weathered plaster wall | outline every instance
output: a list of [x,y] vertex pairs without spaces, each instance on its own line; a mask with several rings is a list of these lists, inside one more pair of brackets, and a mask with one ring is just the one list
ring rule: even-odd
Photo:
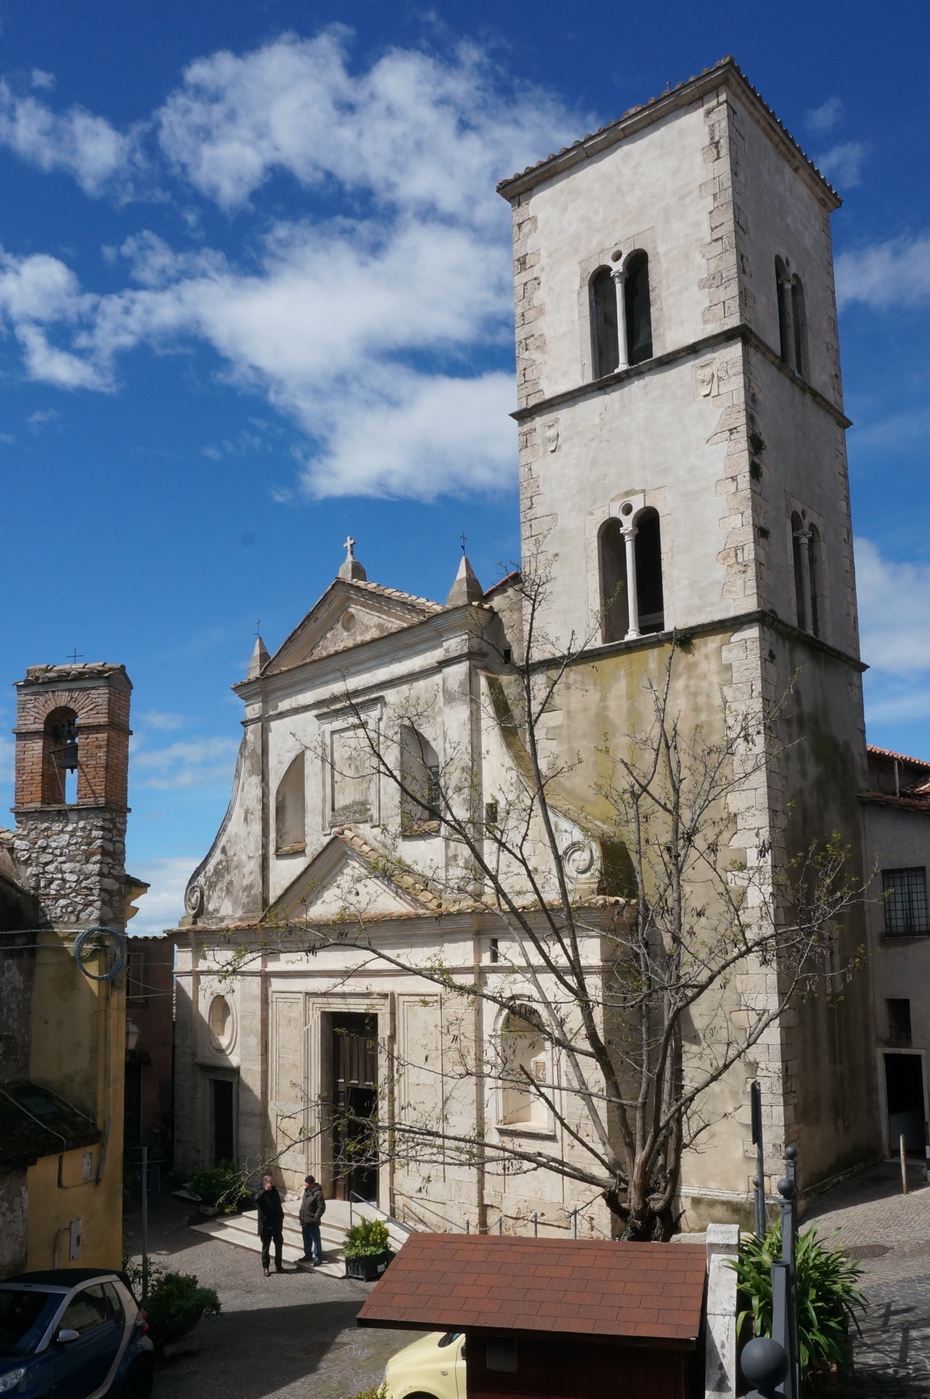
[[5,1278],[25,1270],[27,1257],[27,1233],[28,1199],[25,1170],[8,1170],[0,1173],[0,1278]]
[[[923,1056],[925,1098],[928,1091],[927,1067],[930,1054],[930,1002],[923,991],[930,982],[930,936],[886,936],[881,869],[930,868],[930,813],[870,802],[864,805],[863,814],[866,836],[866,868],[872,875],[870,891],[872,901],[867,909],[874,994],[874,1019],[878,1049],[876,1060],[882,1116],[882,1145],[886,1153],[897,1150],[897,1142],[890,1141],[884,1078],[883,1049],[901,1052],[904,1047]],[[911,1041],[908,1047],[889,1039],[887,999],[902,999],[910,1002]]]

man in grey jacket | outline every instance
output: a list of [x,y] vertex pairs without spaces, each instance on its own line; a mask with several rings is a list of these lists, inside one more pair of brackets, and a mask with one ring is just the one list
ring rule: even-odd
[[299,1208],[299,1222],[302,1228],[304,1251],[302,1262],[312,1261],[316,1267],[323,1263],[320,1223],[325,1210],[325,1202],[322,1188],[312,1175],[305,1177],[305,1188]]

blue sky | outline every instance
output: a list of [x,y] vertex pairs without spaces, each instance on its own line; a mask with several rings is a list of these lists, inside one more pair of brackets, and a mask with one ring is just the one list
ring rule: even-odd
[[3,593],[0,653],[0,807],[12,800],[13,683],[31,663],[63,661],[69,653],[125,663],[135,685],[129,867],[153,884],[132,930],[154,930],[175,921],[185,878],[207,849],[227,803],[241,708],[228,687],[245,673],[257,625],[273,650],[333,578],[349,531],[373,580],[442,599],[458,564],[460,532],[486,585],[518,554],[508,207],[494,194],[494,182],[730,53],[845,198],[834,222],[852,482],[870,742],[930,757],[930,534],[928,530],[930,215],[927,5],[899,2],[877,20],[865,3],[655,3],[650,6],[448,3],[434,9],[358,0],[319,4],[250,0],[184,6],[171,0],[0,0],[0,505]]

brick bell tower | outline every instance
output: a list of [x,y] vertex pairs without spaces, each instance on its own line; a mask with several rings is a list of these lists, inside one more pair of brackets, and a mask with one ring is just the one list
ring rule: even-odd
[[18,687],[15,763],[15,854],[23,872],[51,924],[57,927],[107,926],[121,932],[125,925],[125,856],[130,698],[132,686],[123,665],[85,664],[30,667]]

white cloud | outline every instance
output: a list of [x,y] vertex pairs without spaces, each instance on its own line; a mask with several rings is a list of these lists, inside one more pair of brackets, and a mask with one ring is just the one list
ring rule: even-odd
[[372,394],[371,401],[342,416],[329,440],[328,452],[306,466],[303,481],[306,493],[318,497],[336,495],[408,495],[430,500],[440,491],[462,495],[471,490],[492,490],[509,483],[513,474],[516,450],[515,429],[507,416],[513,401],[512,375],[493,373],[467,379],[393,375],[381,394]]
[[[860,616],[861,652],[864,660],[877,671],[917,681],[921,675],[930,680],[930,629],[926,623],[930,612],[930,564],[891,561],[883,558],[874,544],[860,537],[856,542],[856,566]],[[895,703],[906,704],[908,696],[897,695]]]
[[[56,114],[46,104],[31,96],[16,97],[4,80],[0,79],[0,142],[26,161],[47,172],[59,170],[70,174],[88,195],[98,195],[111,184],[115,176],[126,171],[133,154],[134,138],[120,133],[103,118],[94,115],[79,106],[73,106],[63,114]],[[51,75],[34,69],[33,86],[49,88],[55,82]]]
[[534,89],[502,92],[478,49],[464,44],[450,62],[417,51],[391,50],[366,73],[351,75],[346,64],[348,31],[340,27],[305,41],[289,35],[242,57],[223,51],[189,66],[181,89],[170,97],[158,115],[160,143],[167,156],[197,188],[227,208],[243,204],[275,168],[287,171],[304,185],[319,185],[330,175],[343,185],[396,205],[433,211],[472,222],[485,218],[495,201],[494,180],[548,151],[564,130],[566,114],[549,96]]
[[866,152],[866,147],[862,142],[850,141],[838,144],[816,156],[814,162],[834,186],[853,188],[861,183],[861,168]]
[[46,410],[37,410],[28,416],[26,420],[29,424],[38,426],[57,419],[60,415],[57,409],[48,409]]
[[133,743],[130,761],[130,781],[133,786],[165,790],[217,784],[224,785],[230,783],[239,743],[231,738],[215,737],[201,740],[178,741],[160,749],[147,749],[142,738]]
[[894,239],[853,251],[841,253],[836,260],[837,295],[840,307],[859,301],[874,308],[886,309],[892,306],[913,306],[927,301],[930,296],[930,235],[923,234],[915,237]]
[[169,731],[180,729],[184,726],[185,720],[183,715],[171,712],[157,711],[144,711],[138,717],[139,722],[151,728]]
[[186,885],[197,863],[194,857],[163,857],[149,860],[129,861],[129,873],[150,884],[149,890],[138,901],[138,911],[127,926],[129,935],[157,935],[170,928],[176,927],[184,911],[183,897]]
[[[0,304],[22,345],[28,375],[63,387],[114,388],[117,356],[142,342],[161,352],[205,342],[221,356],[226,381],[259,392],[303,431],[303,488],[311,494],[408,494],[421,497],[506,485],[515,469],[511,374],[488,368],[512,342],[509,212],[494,190],[495,180],[560,145],[583,124],[541,93],[504,85],[475,48],[463,47],[448,61],[419,52],[391,50],[365,72],[349,71],[345,31],[329,31],[310,41],[286,37],[244,56],[219,52],[192,65],[156,117],[161,151],[179,177],[227,209],[243,206],[275,171],[288,174],[308,204],[305,217],[263,223],[264,241],[249,239],[251,264],[243,268],[210,248],[175,249],[151,232],[136,233],[120,248],[135,285],[101,297],[82,293],[72,273],[56,258],[11,260],[6,303],[0,262]],[[224,444],[207,446],[207,455],[240,448]],[[112,160],[132,161],[126,144]]]
[[836,96],[831,96],[820,106],[814,109],[808,110],[805,116],[805,123],[808,128],[818,134],[825,134],[832,130],[840,121],[844,112],[844,106],[840,98]]
[[54,74],[37,68],[33,68],[31,76],[31,86],[37,89],[49,91],[53,89],[56,85],[56,78]]

